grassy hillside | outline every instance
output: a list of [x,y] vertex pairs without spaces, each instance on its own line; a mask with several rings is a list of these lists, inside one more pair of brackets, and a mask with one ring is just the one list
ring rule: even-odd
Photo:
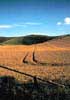
[[12,39],[12,37],[0,37],[0,44],[10,39]]
[[[9,40],[3,40],[2,39],[1,44],[4,44],[4,46],[0,45],[0,100],[23,100],[21,99],[26,100],[46,100],[46,98],[49,100],[70,100],[70,35],[54,37],[43,36],[37,35],[28,35],[30,36],[20,37],[9,38]],[[29,74],[33,76],[37,76],[38,79],[38,77],[47,81],[48,79],[51,83],[51,81],[64,85],[64,87],[56,87],[56,85],[49,84],[45,85],[45,84],[38,80],[39,92],[37,89],[34,85],[34,82],[31,77],[28,77],[24,75],[18,73],[12,72],[13,69],[18,71],[20,72]],[[30,45],[30,44],[34,44],[35,45]],[[10,45],[7,45],[5,44],[9,44]],[[28,45],[23,45],[26,44]],[[8,70],[11,69],[12,69],[12,70]],[[42,43],[43,42],[45,43]],[[28,46],[29,45],[31,46]],[[17,79],[19,80],[16,80]]]
[[5,44],[9,44],[20,45],[24,44],[25,45],[29,45],[33,44],[40,43],[53,39],[53,37],[46,36],[38,35],[31,35],[27,36],[21,37],[16,37],[12,39],[8,40],[2,43]]
[[[70,37],[70,35],[60,36],[53,36],[39,35],[27,35],[29,36],[16,37],[0,37],[0,44],[5,45],[7,44],[12,45],[29,45],[41,43],[51,40],[54,40],[56,43],[56,40],[61,40],[65,38],[67,38],[69,41]],[[67,40],[66,39],[66,41],[67,41]],[[68,39],[68,38],[69,38],[69,39]]]
[[57,38],[50,41],[49,42],[50,44],[55,46],[58,47],[70,47],[70,35],[67,35],[63,36],[55,37]]

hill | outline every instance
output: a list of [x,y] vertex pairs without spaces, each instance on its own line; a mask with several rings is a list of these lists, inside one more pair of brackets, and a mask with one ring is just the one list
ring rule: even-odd
[[36,61],[40,63],[44,63],[45,65],[45,63],[49,64],[49,63],[53,65],[53,64],[56,65],[63,65],[63,64],[67,65],[65,66],[70,65],[69,61],[70,63],[70,35],[65,35],[67,36],[60,36],[53,39],[49,41],[39,44],[36,45],[34,51],[35,53],[35,57]]
[[57,38],[50,41],[49,42],[50,44],[55,46],[58,47],[70,47],[70,35],[67,35],[63,36],[55,37]]
[[60,41],[59,43],[60,45],[60,42],[64,42],[64,41],[67,43],[65,44],[69,44],[69,43],[65,41],[68,41],[70,40],[70,35],[58,36],[53,36],[39,35],[28,35],[28,36],[14,37],[0,37],[0,44],[4,45],[8,44],[9,45],[28,45],[37,44],[45,42],[48,42],[50,39],[50,43],[51,42],[54,44],[58,44],[55,42]]
[[[30,98],[32,100],[38,96],[41,95],[43,98],[50,98],[50,94],[54,94],[52,95],[51,96],[51,100],[52,100],[53,97],[59,96],[60,99],[64,99],[62,98],[65,97],[65,100],[70,99],[69,93],[70,79],[70,35],[61,36],[53,37],[37,35],[28,35],[30,36],[20,37],[5,38],[1,37],[0,40],[1,44],[4,46],[0,45],[0,88],[1,98],[0,100],[5,100],[7,97],[7,100],[12,100],[11,98],[18,100],[26,100],[26,98]],[[19,72],[28,74],[31,76],[35,76],[40,79],[49,80],[49,82],[55,82],[64,85],[64,88],[56,87],[56,85],[48,84],[45,86],[45,81],[44,84],[38,80],[38,84],[40,87],[39,91],[36,90],[34,86],[34,80],[30,77],[17,73],[15,72],[20,71]],[[65,94],[63,93],[66,93],[66,97],[64,96]],[[34,93],[34,98],[32,99],[33,95]],[[45,93],[47,94],[46,97],[45,97]],[[31,98],[30,97],[29,94],[31,94]],[[15,71],[14,73],[13,71],[14,69]],[[57,94],[60,93],[60,95]],[[23,82],[24,84],[21,83]],[[33,91],[32,93],[30,92]],[[56,92],[56,96],[55,94]],[[68,94],[68,98],[67,96]],[[39,98],[37,99],[39,100]],[[16,80],[17,79],[19,80]],[[53,88],[54,87],[56,88]]]
[[40,43],[53,39],[54,37],[47,36],[41,35],[27,35],[29,36],[26,36],[22,37],[24,36],[20,37],[16,37],[3,42],[1,43],[4,44],[8,44],[11,45],[9,44],[16,45],[28,45]]
[[12,39],[12,37],[0,37],[0,44],[10,39]]
[[[40,40],[40,43],[37,42],[38,44],[29,45],[29,46],[27,45],[0,45],[0,65],[6,66],[10,68],[18,70],[22,72],[23,72],[39,77],[43,78],[47,78],[51,80],[56,80],[60,79],[61,80],[66,81],[66,79],[70,80],[70,45],[69,47],[70,41],[70,35],[65,35],[67,36],[63,36],[55,37],[49,41],[49,38],[48,40],[43,42],[42,44]],[[19,79],[24,81],[28,80],[28,78],[22,77],[21,76],[23,75],[17,75],[16,73],[0,68],[0,75],[7,75],[5,74],[9,75],[14,76]],[[36,36],[37,40],[39,35],[38,36],[36,35],[30,35],[25,37],[26,38],[23,37],[19,37],[23,39],[16,38],[18,37],[8,40],[7,42],[11,41],[16,39],[17,40],[23,40],[18,43],[22,44],[20,43],[25,44],[22,41],[25,39],[27,41],[31,40],[30,37],[31,36],[32,38],[33,39],[34,36],[34,41],[29,43],[33,43],[35,41],[36,41],[35,38]],[[7,43],[5,42],[3,42],[3,44]],[[28,39],[27,37],[28,37],[29,37]],[[61,79],[62,77],[63,79]],[[43,38],[44,40],[44,37]],[[64,78],[63,77],[64,75]]]

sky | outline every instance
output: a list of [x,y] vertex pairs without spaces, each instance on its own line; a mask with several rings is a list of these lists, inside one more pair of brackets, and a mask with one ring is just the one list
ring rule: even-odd
[[70,0],[0,0],[0,36],[21,36],[33,34],[47,35],[51,36],[60,35],[70,34]]

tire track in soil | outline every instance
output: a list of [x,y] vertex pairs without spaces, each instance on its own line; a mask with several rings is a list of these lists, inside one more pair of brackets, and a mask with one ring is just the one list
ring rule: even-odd
[[53,66],[69,66],[70,64],[70,63],[64,63],[66,64],[60,63],[52,63],[42,62],[37,60],[35,55],[36,53],[36,45],[33,50],[34,51],[29,52],[28,51],[23,59],[23,63],[27,64],[36,65],[43,65],[43,66],[45,65],[50,66],[48,65]]

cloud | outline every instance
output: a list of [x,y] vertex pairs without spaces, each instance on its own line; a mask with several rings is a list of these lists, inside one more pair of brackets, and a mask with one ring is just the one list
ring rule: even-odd
[[60,25],[58,26],[63,25],[70,25],[70,17],[67,17],[63,19],[63,22],[59,22],[61,21],[57,22],[57,25]]
[[70,24],[70,17],[66,17],[64,20],[65,25],[66,24]]
[[57,22],[57,26],[58,24],[59,26],[63,24],[61,22]]
[[31,22],[27,22],[24,24],[29,25],[41,25],[43,23]]
[[31,32],[27,33],[27,35],[46,35],[48,33],[36,32]]
[[0,25],[0,29],[12,28],[12,25]]
[[27,22],[19,24],[14,24],[11,26],[16,27],[21,27],[34,26],[41,25],[42,23],[30,22]]
[[24,22],[26,23],[18,24],[9,24],[11,25],[6,24],[2,24],[2,26],[0,23],[0,29],[5,29],[15,27],[23,27],[32,26],[41,25],[42,23],[30,22]]
[[26,27],[26,25],[24,24],[13,24],[13,27]]

